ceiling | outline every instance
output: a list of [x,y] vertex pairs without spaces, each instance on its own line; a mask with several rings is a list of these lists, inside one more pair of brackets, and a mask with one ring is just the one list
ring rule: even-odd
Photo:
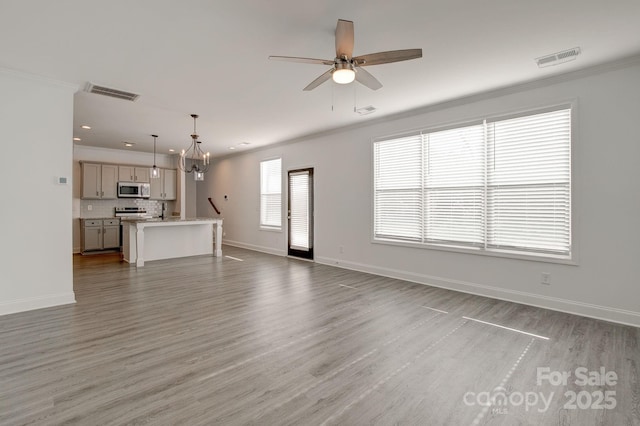
[[[401,0],[396,2],[373,0],[303,2],[298,0],[247,1],[243,0],[109,0],[0,0],[0,67],[35,74],[79,85],[74,107],[74,136],[81,137],[80,145],[125,149],[123,141],[135,143],[131,150],[152,152],[155,132],[159,154],[188,147],[193,128],[192,113],[199,114],[198,129],[203,149],[216,156],[263,146],[366,121],[471,94],[574,70],[640,53],[640,0],[547,0],[525,1]],[[423,48],[423,59],[367,67],[385,86],[376,92],[355,83],[342,87],[330,81],[307,93],[301,90],[329,67],[267,60],[269,55],[297,56],[334,59],[334,33],[338,18],[355,21],[355,55],[398,49]],[[82,90],[88,82],[140,94],[135,103],[88,93]],[[534,58],[580,46],[582,52],[574,61],[539,69]],[[372,105],[376,112],[359,116],[353,109]],[[81,124],[92,126],[91,130],[80,129]]]

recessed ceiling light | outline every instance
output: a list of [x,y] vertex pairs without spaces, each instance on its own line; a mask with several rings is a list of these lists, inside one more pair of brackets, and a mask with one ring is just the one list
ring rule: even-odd
[[124,141],[123,143],[125,146],[126,147],[131,147],[135,144],[133,143]]
[[231,146],[227,148],[230,150],[235,150],[235,147]]
[[91,127],[86,125],[82,125],[81,128],[83,129],[87,129],[87,130],[91,129]]
[[175,149],[171,149],[173,148],[169,149],[169,152],[175,152]]
[[81,138],[78,137],[74,137],[73,140],[76,141],[81,141]]
[[243,142],[239,144],[242,146],[247,146],[251,144],[247,142]]

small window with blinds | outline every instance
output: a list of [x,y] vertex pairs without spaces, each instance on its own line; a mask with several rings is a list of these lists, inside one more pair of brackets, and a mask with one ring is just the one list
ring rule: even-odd
[[494,252],[529,254],[567,259],[571,257],[571,107],[563,106],[525,115],[489,119],[463,126],[439,131],[424,131],[374,142],[374,240],[385,242],[404,242],[434,247],[455,247]]
[[260,227],[266,229],[281,230],[282,226],[281,216],[282,208],[282,198],[281,194],[282,190],[281,158],[261,161],[260,166]]

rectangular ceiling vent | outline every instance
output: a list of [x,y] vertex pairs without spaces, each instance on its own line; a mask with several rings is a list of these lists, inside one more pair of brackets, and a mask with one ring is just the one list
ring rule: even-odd
[[556,65],[570,61],[575,60],[577,56],[581,53],[580,47],[576,47],[571,49],[537,58],[535,59],[539,68]]
[[362,107],[355,110],[359,115],[367,115],[372,113],[376,111],[376,108],[372,106],[365,106],[367,107]]
[[86,92],[102,95],[116,98],[131,101],[136,101],[140,95],[133,93],[107,87],[93,84],[94,83],[87,83],[85,90]]

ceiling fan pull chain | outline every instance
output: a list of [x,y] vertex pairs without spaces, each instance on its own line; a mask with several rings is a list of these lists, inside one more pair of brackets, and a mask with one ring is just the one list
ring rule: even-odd
[[357,110],[357,105],[356,86],[355,84],[353,85],[354,101],[353,112],[355,113]]
[[331,110],[333,113],[334,109],[334,88],[335,90],[333,83],[331,86]]

